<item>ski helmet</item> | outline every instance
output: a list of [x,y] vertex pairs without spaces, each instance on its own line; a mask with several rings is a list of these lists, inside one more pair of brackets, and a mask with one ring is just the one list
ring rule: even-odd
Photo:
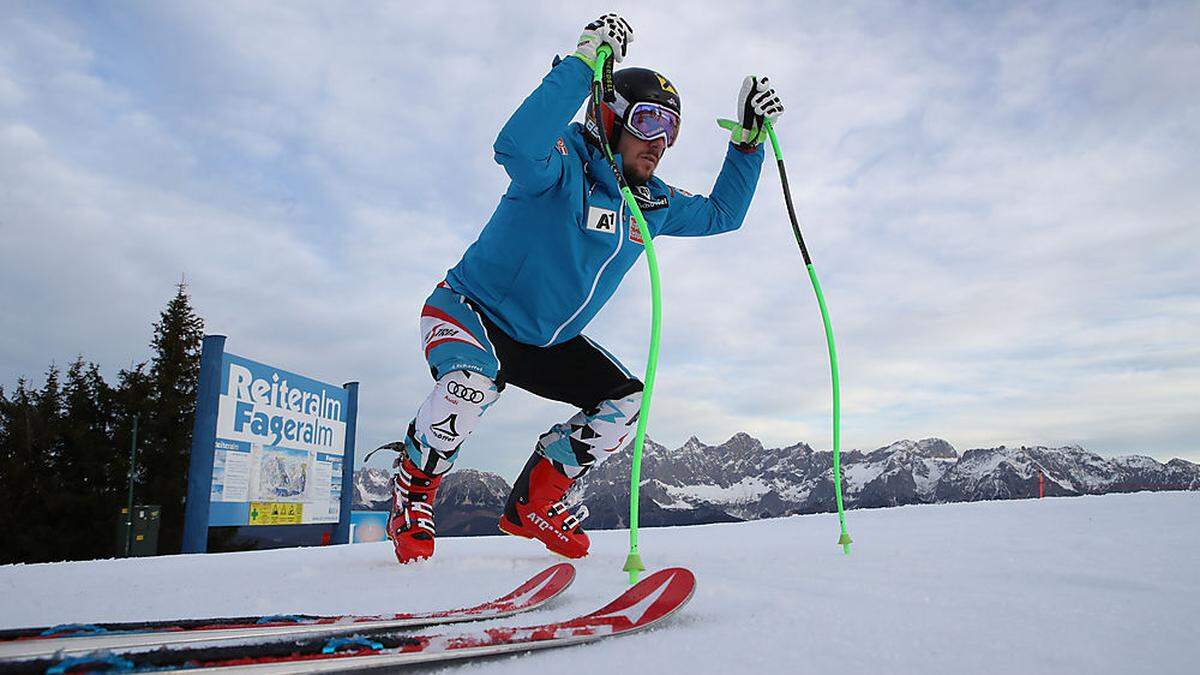
[[[681,102],[677,90],[664,76],[650,69],[634,67],[619,70],[612,73],[616,98],[614,102],[601,101],[601,113],[605,134],[610,144],[615,145],[623,129],[644,140],[665,139],[668,146],[672,146],[678,135],[681,122]],[[594,106],[589,104],[587,113],[589,137],[598,144],[599,138],[594,128]]]

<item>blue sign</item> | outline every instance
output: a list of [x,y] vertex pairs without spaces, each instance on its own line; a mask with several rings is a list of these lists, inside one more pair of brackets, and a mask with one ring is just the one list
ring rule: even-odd
[[201,552],[207,549],[207,528],[220,526],[337,525],[333,542],[344,543],[349,540],[351,477],[346,467],[353,466],[354,431],[357,402],[357,382],[339,387],[225,352],[223,336],[207,336],[204,341],[190,471],[184,542],[184,552]]

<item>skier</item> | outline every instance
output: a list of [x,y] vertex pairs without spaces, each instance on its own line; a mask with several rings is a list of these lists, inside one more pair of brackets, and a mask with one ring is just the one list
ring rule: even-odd
[[388,532],[400,563],[431,557],[435,540],[433,501],[443,476],[452,467],[462,444],[508,384],[575,407],[579,412],[542,434],[510,494],[498,527],[505,533],[540,541],[551,551],[573,559],[587,555],[590,540],[581,528],[587,506],[570,514],[563,500],[574,481],[621,446],[637,419],[643,385],[614,355],[581,333],[643,251],[643,241],[600,146],[596,126],[602,124],[618,161],[645,217],[651,236],[708,236],[738,229],[749,207],[763,160],[764,120],[775,120],[784,110],[767,77],[746,77],[738,98],[739,120],[721,122],[732,131],[732,141],[710,197],[692,195],[653,176],[665,151],[677,141],[681,119],[680,96],[667,77],[646,68],[627,68],[614,72],[617,101],[604,104],[598,121],[589,105],[586,125],[569,123],[589,94],[598,47],[607,43],[620,63],[635,35],[628,21],[611,12],[586,26],[571,57],[556,58],[550,72],[504,125],[494,145],[495,158],[512,180],[502,200],[476,240],[432,292],[421,311],[422,346],[436,384],[410,424],[405,439],[383,446],[398,451]]

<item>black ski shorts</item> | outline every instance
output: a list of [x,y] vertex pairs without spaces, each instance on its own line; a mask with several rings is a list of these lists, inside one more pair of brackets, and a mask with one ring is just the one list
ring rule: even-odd
[[478,372],[495,380],[500,390],[511,384],[541,397],[570,404],[583,410],[595,409],[602,401],[620,399],[642,390],[643,386],[613,355],[585,335],[580,335],[555,346],[540,347],[518,342],[493,323],[470,299],[457,293],[442,281],[428,299],[422,311],[421,321],[423,348],[434,378],[455,370]]

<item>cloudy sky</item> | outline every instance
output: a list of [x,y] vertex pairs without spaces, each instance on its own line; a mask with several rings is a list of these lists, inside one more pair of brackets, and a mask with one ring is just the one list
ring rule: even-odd
[[[712,120],[731,115],[743,74],[770,74],[788,109],[779,126],[793,191],[837,331],[843,386],[843,447],[874,448],[897,439],[940,436],[962,449],[1003,444],[1081,444],[1095,452],[1200,459],[1200,9],[1196,3],[755,3],[750,12],[715,4],[459,3],[451,10],[415,3],[5,3],[0,14],[0,386],[83,355],[111,374],[149,356],[150,325],[184,276],[209,332],[229,335],[229,351],[328,381],[361,381],[360,447],[398,438],[432,384],[419,347],[418,314],[423,298],[479,232],[507,183],[489,148],[500,126],[587,22],[609,8],[623,12],[637,32],[625,65],[650,66],[670,76],[683,96],[685,125],[658,172],[676,185],[706,193],[719,169],[727,138]],[[664,285],[664,342],[650,435],[672,447],[694,435],[714,445],[743,430],[774,446],[800,441],[829,448],[829,375],[819,314],[789,227],[775,168],[768,163],[743,230],[714,238],[657,240]],[[466,447],[459,464],[515,475],[541,431],[572,411],[510,387]],[[649,289],[643,262],[587,331],[639,373],[644,369],[649,331]]]

